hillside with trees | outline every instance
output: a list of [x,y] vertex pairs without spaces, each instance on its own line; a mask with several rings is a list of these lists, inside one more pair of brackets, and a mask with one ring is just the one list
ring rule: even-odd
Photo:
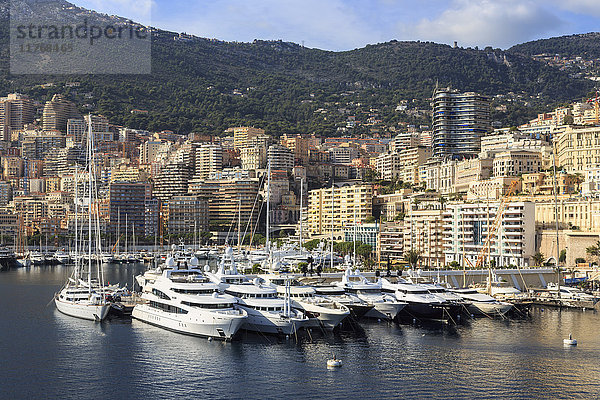
[[[516,112],[495,113],[493,117],[506,125],[520,124],[553,104],[580,98],[593,89],[593,82],[586,79],[576,79],[514,50],[457,48],[429,42],[407,42],[393,41],[344,52],[323,51],[281,41],[228,42],[199,38],[186,41],[174,40],[176,33],[159,30],[153,32],[151,75],[12,76],[8,74],[7,9],[0,6],[0,94],[17,91],[44,101],[60,91],[81,105],[83,111],[103,114],[113,122],[135,128],[157,131],[167,129],[180,133],[197,132],[220,134],[227,127],[241,124],[261,127],[276,135],[284,133],[315,133],[332,136],[347,117],[341,109],[354,113],[376,109],[381,120],[389,125],[401,121],[428,122],[427,117],[409,117],[394,110],[400,102],[408,100],[422,108],[428,108],[428,100],[437,84],[442,87],[450,86],[465,91],[475,91],[492,96],[505,95],[520,99],[519,105],[510,104]],[[64,83],[78,81],[79,87],[67,87]],[[146,110],[148,113],[131,113],[136,109]],[[90,12],[90,18],[97,14]]]

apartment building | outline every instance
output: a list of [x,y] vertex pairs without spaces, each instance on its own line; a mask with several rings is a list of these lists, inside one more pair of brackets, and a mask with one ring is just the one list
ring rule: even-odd
[[600,127],[580,127],[571,125],[563,127],[555,133],[555,144],[557,155],[557,164],[569,174],[584,174],[588,169],[600,166]]
[[556,182],[554,182],[553,175],[548,173],[538,172],[540,173],[526,174],[522,175],[522,192],[534,195],[550,195],[554,194],[554,187],[556,185],[558,195],[569,194],[573,194],[578,193],[580,183],[578,177],[563,173],[557,174]]
[[494,161],[492,158],[475,158],[460,161],[455,163],[455,169],[454,190],[452,191],[459,193],[466,193],[468,190],[471,183],[476,181],[480,181],[488,179],[492,176]]
[[21,94],[15,93],[0,99],[0,139],[6,141],[10,141],[11,139],[12,132],[21,130],[28,124],[33,123],[35,114],[34,103],[29,97]]
[[300,164],[306,164],[309,160],[310,138],[299,135],[290,135],[284,134],[280,140],[281,145],[287,147],[292,153],[294,157]]
[[236,127],[229,129],[233,131],[234,139],[234,149],[238,150],[249,146],[249,141],[253,138],[259,136],[263,136],[266,132],[262,129],[251,127]]
[[518,176],[523,174],[539,172],[542,167],[542,159],[539,151],[507,150],[496,154],[493,160],[493,174],[497,177],[503,177]]
[[192,235],[199,232],[207,232],[209,229],[209,203],[208,198],[202,196],[192,195],[185,195],[181,196],[173,196],[169,201],[166,208],[167,230],[168,234],[181,236],[186,235]]
[[535,204],[531,202],[512,202],[507,204],[501,217],[501,223],[495,232],[491,231],[500,203],[480,202],[478,203],[448,204],[444,216],[444,223],[443,242],[446,266],[455,260],[461,266],[468,268],[476,265],[479,254],[489,242],[489,255],[485,258],[498,267],[506,267],[511,265],[525,267],[532,265],[530,258],[535,254]]
[[397,221],[393,222],[388,222],[381,224],[380,229],[379,248],[381,260],[384,262],[388,260],[392,261],[402,261],[404,258],[404,221]]
[[490,100],[486,97],[473,92],[463,93],[448,89],[439,89],[434,93],[433,100],[433,153],[435,157],[468,158],[476,156],[480,149],[480,138],[490,130]]
[[444,211],[439,203],[437,209],[415,209],[409,208],[408,213],[404,216],[403,247],[404,251],[414,250],[419,252],[421,259],[419,266],[423,267],[434,268],[444,267],[445,258],[443,244],[443,217]]
[[372,215],[373,186],[365,184],[355,184],[346,186],[320,189],[309,191],[308,208],[308,226],[307,230],[310,235],[324,235],[331,234],[332,230],[338,233],[342,232],[345,226],[350,223],[364,222],[366,218]]
[[221,146],[217,144],[203,144],[196,149],[195,168],[195,178],[205,179],[223,169],[223,150]]
[[288,148],[278,144],[273,144],[268,147],[267,154],[267,159],[270,163],[271,169],[280,170],[291,171],[294,166],[294,155]]
[[63,133],[67,133],[67,123],[69,119],[83,119],[80,113],[79,113],[75,104],[67,100],[61,94],[55,94],[52,99],[45,104],[43,111],[43,129],[46,131],[59,131]]
[[[140,235],[145,232],[145,203],[147,199],[151,198],[151,185],[143,183],[125,182],[115,182],[110,184],[108,198],[109,202],[108,211],[109,222],[112,232],[120,231],[123,232],[132,232],[132,227]],[[125,224],[127,220],[127,227]]]
[[195,181],[190,183],[189,190],[189,194],[207,198],[209,203],[209,219],[211,223],[229,226],[241,219],[244,227],[248,226],[248,232],[255,229],[258,216],[261,205],[258,200],[259,186],[259,179],[255,178],[245,178],[247,179],[213,180]]
[[[600,199],[594,198],[582,198],[562,196],[558,201],[558,206],[559,228],[564,229],[572,228],[578,231],[600,233]],[[539,199],[535,201],[535,214],[536,222],[540,228],[553,229],[555,228],[556,219],[555,215],[556,205],[553,198]]]
[[500,176],[485,180],[475,181],[470,184],[467,194],[467,200],[472,201],[484,201],[500,199],[506,194],[513,181],[517,181],[515,189],[515,192],[520,192],[522,189],[522,181],[518,178]]
[[184,163],[177,162],[168,164],[163,167],[154,182],[153,195],[163,202],[168,201],[172,196],[188,194],[188,184],[192,175],[192,172],[190,167]]

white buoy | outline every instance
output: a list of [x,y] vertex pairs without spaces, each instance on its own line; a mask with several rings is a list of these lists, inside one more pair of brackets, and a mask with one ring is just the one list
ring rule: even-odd
[[564,339],[563,342],[564,345],[572,346],[576,346],[577,344],[577,340],[572,338],[572,336],[573,335],[569,334],[569,338],[568,339]]
[[212,337],[209,337],[208,340],[210,342],[213,340]]
[[333,358],[328,360],[327,361],[327,367],[330,368],[337,368],[342,366],[342,360],[337,359],[334,354]]

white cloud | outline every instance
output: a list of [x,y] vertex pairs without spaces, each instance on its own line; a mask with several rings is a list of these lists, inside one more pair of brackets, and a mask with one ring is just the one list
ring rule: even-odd
[[412,26],[404,26],[404,33],[411,35],[414,39],[429,40],[446,43],[451,43],[456,40],[463,46],[490,46],[505,48],[517,43],[536,38],[543,34],[556,32],[563,23],[559,18],[545,10],[538,1],[526,0],[456,0],[451,3],[447,9],[434,19],[424,19]]
[[351,49],[363,43],[378,41],[379,37],[375,29],[369,29],[368,25],[355,10],[351,3],[343,0],[263,0],[259,1],[237,0],[221,0],[209,4],[203,3],[190,7],[187,15],[179,14],[174,18],[169,17],[162,23],[158,12],[155,19],[157,26],[166,27],[173,30],[191,32],[200,36],[214,37],[226,40],[249,41],[256,39],[279,39],[300,43],[305,40],[306,46],[327,49]]

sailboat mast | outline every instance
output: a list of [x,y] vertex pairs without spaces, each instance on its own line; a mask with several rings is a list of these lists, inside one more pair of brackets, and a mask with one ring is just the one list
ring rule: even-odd
[[117,230],[116,249],[116,253],[118,254],[120,253],[119,248],[120,250],[120,205],[118,208],[118,217]]
[[356,209],[356,200],[355,198],[353,209],[354,224],[353,237],[353,265],[356,266],[356,244],[357,228]]
[[300,181],[300,203],[299,224],[299,241],[300,253],[302,256],[303,250],[303,243],[302,239],[303,229],[303,224],[302,220],[303,212],[303,178],[301,178]]
[[238,252],[241,253],[241,244],[242,246],[241,239],[241,207],[242,201],[241,197],[237,200],[239,200],[238,209]]
[[128,254],[128,235],[127,231],[128,227],[128,215],[126,212],[125,217],[125,226],[126,224],[125,231],[125,254]]
[[333,258],[334,254],[334,200],[334,180],[333,173],[334,173],[332,170],[332,177],[331,198],[331,243],[330,247],[331,251],[330,260],[330,264],[331,270],[333,270],[334,264]]
[[556,159],[556,143],[554,140],[553,149],[553,187],[554,191],[555,213],[555,219],[556,241],[556,259],[557,281],[557,290],[559,300],[561,296],[560,287],[560,283],[561,277],[559,261],[560,256],[559,241],[559,222],[558,199],[558,193]]
[[266,194],[267,198],[266,215],[266,247],[267,253],[270,249],[270,218],[269,214],[270,204],[270,189],[271,167],[271,161],[269,158],[268,162],[267,179],[267,187]]
[[78,195],[78,174],[77,165],[75,165],[74,177],[75,189],[75,199],[74,203],[75,213],[75,233],[74,254],[75,272],[74,277],[77,284],[79,283],[80,276],[80,272],[79,268],[80,266],[79,262],[80,262],[78,241],[79,239],[78,214],[78,202],[79,204]]
[[88,288],[90,296],[92,291],[91,282],[92,260],[92,119],[90,113],[88,124],[87,152],[88,166]]

